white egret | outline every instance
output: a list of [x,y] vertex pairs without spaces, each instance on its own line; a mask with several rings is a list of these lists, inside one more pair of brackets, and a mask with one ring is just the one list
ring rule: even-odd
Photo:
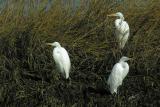
[[125,21],[124,22],[124,17],[122,13],[120,12],[116,12],[118,13],[107,15],[110,16],[115,16],[119,17],[119,18],[115,20],[115,25],[116,29],[115,32],[117,40],[119,44],[119,48],[122,49],[123,49],[127,41],[130,34],[130,31],[128,23]]
[[55,43],[47,43],[47,45],[51,45],[51,46],[55,47],[53,51],[53,57],[58,69],[59,69],[59,71],[63,74],[66,79],[70,78],[69,77],[69,74],[71,66],[70,58],[69,57],[68,53],[65,48],[61,47],[61,45],[57,42],[53,42]]
[[132,59],[124,56],[119,60],[119,62],[115,64],[110,75],[109,76],[107,83],[109,85],[110,91],[112,94],[115,93],[117,94],[117,88],[121,85],[122,85],[123,80],[127,75],[129,71],[129,66],[127,62],[125,62],[129,60]]

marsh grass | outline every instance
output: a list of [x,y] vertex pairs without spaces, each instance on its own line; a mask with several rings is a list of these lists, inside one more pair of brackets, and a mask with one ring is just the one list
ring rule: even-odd
[[[125,0],[121,3],[114,3],[104,0],[92,0],[88,8],[87,9],[83,3],[74,13],[72,10],[70,4],[64,7],[61,2],[57,0],[49,11],[45,12],[43,11],[43,1],[41,4],[42,7],[35,11],[31,5],[27,17],[24,13],[24,4],[23,0],[19,2],[13,0],[3,11],[0,16],[0,81],[1,85],[0,90],[0,106],[7,106],[33,107],[37,106],[41,107],[56,106],[106,106],[110,107],[119,106],[125,106],[129,107],[136,106],[158,106],[160,97],[160,75],[159,71],[160,65],[160,39],[159,30],[160,26],[159,11],[159,6],[160,2],[155,0],[148,1],[147,3]],[[130,62],[130,72],[128,76],[124,81],[123,85],[119,89],[119,93],[116,97],[109,94],[106,84],[105,84],[107,77],[113,66],[119,59],[123,55],[134,58],[134,60]],[[71,84],[67,81],[63,79],[61,75],[56,70],[52,55],[52,48],[45,45],[44,43],[57,41],[68,50],[72,64],[72,69],[70,74],[71,80]],[[131,35],[127,44],[122,52],[118,49],[116,41],[114,38],[114,22],[115,18],[108,18],[106,15],[118,11],[123,12],[130,26],[131,31]]]

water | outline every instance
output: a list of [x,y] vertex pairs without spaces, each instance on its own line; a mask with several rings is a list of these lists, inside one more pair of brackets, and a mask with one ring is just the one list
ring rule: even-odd
[[[75,8],[79,6],[80,4],[80,0],[62,0],[63,4],[65,5],[69,3],[69,2],[73,4],[73,6],[72,4],[73,8]],[[45,5],[44,7],[47,12],[51,7],[54,2],[54,0],[48,0],[48,1]],[[8,4],[6,3],[12,0],[10,0],[0,0],[0,9],[2,9]],[[35,8],[38,8],[39,6],[42,1],[43,0],[35,0],[34,4]],[[25,2],[25,7],[28,8],[29,8],[29,4],[31,3],[31,0],[24,0]]]
[[[68,4],[72,4],[71,7],[72,5],[71,9],[72,8],[74,12],[75,12],[80,5],[82,1],[84,3],[86,7],[89,7],[89,4],[90,0],[62,0],[62,5],[66,6]],[[51,10],[50,9],[53,5],[55,0],[49,0],[42,6],[41,7],[41,2],[43,2],[43,0],[34,0],[33,8],[31,9],[35,8],[33,9],[38,10],[39,8],[43,8],[43,10],[47,12],[47,11]],[[33,3],[33,0],[24,0],[25,4],[24,9],[24,14],[27,15],[28,15],[30,7],[31,7],[31,3]],[[4,11],[3,10],[11,0],[0,0],[0,11]],[[121,2],[124,0],[115,0],[115,2],[119,3],[117,2]]]

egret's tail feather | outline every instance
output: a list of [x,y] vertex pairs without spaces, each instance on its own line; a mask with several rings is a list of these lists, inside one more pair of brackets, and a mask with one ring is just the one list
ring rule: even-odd
[[69,77],[69,73],[66,73],[66,79],[70,78]]

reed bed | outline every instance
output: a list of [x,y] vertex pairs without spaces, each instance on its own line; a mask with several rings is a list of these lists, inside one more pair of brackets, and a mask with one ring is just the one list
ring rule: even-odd
[[[89,7],[85,7],[85,3],[81,3],[80,7],[75,12],[71,7],[71,3],[65,6],[59,0],[55,1],[53,5],[49,11],[44,11],[43,2],[41,4],[42,7],[35,11],[33,7],[31,6],[27,15],[24,14],[24,1],[13,0],[10,5],[5,8],[0,15],[0,85],[1,83],[0,92],[0,105],[4,107],[52,107],[56,106],[79,107],[84,106],[88,107],[97,106],[108,106],[106,107],[125,106],[129,107],[140,106],[155,107],[160,105],[160,54],[160,14],[159,10],[160,1],[156,0],[151,0],[145,3],[139,0],[125,0],[121,3],[116,3],[108,0],[91,0]],[[114,96],[109,93],[106,83],[107,78],[114,64],[119,60],[121,56],[126,56],[131,57],[135,60],[129,62],[130,68],[129,75],[125,79],[123,84],[119,89],[118,95]],[[53,42],[55,41],[61,42],[59,43],[68,50],[72,65],[71,74],[70,72],[71,81],[66,81],[57,71],[52,56],[52,48],[45,45],[48,42]],[[124,13],[125,19],[130,24],[131,34],[129,40],[125,46],[124,50],[120,51],[117,46],[117,43],[114,36],[114,22],[115,18],[108,18],[107,14],[113,13],[120,11]]]

